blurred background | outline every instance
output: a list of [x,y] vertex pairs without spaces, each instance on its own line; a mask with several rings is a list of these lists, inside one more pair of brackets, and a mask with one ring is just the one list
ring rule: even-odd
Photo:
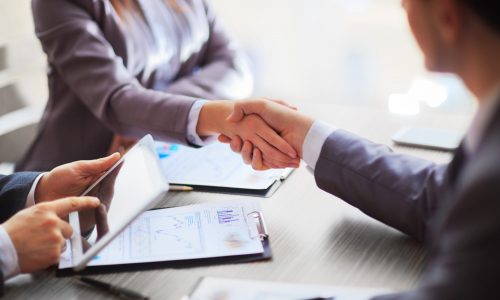
[[[230,32],[247,51],[252,60],[256,81],[255,95],[287,99],[307,111],[307,106],[315,106],[325,102],[379,108],[397,114],[409,115],[441,113],[448,114],[470,115],[475,109],[474,102],[458,79],[450,75],[429,74],[425,71],[421,54],[411,35],[400,1],[392,0],[210,0],[212,4]],[[47,96],[45,72],[45,58],[33,33],[30,4],[30,0],[1,0],[0,19],[0,115],[25,107],[43,106]],[[0,153],[6,153],[5,145],[17,142],[10,140],[7,144],[3,139],[0,143]],[[35,111],[30,117],[39,118]]]

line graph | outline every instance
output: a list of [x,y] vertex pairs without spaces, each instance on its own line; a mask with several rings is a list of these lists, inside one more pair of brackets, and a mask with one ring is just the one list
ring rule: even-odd
[[144,217],[139,219],[131,225],[130,234],[130,253],[131,257],[136,258],[175,255],[197,254],[203,251],[203,246],[200,233],[200,217],[199,213],[184,213],[184,214]]

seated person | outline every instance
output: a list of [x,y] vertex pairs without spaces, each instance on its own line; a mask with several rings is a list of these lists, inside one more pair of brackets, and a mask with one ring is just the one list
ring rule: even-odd
[[26,155],[16,166],[17,171],[33,170],[44,171],[68,162],[84,159],[94,159],[106,155],[110,148],[120,148],[120,139],[138,138],[151,133],[156,140],[203,146],[209,136],[220,133],[230,136],[237,134],[251,141],[270,155],[293,166],[298,164],[295,151],[258,117],[245,121],[243,126],[225,121],[232,110],[233,102],[215,99],[241,99],[249,96],[252,90],[253,82],[246,57],[226,32],[206,0],[160,0],[154,1],[120,0],[101,1],[89,0],[31,0],[36,34],[47,56],[48,66],[49,97],[37,136]]
[[[421,241],[427,242],[431,255],[428,268],[420,285],[413,291],[375,297],[379,300],[405,300],[416,299],[439,300],[476,299],[499,299],[498,282],[500,267],[500,68],[500,32],[500,1],[482,0],[404,0],[404,4],[411,28],[424,54],[427,67],[431,70],[454,73],[461,77],[466,85],[478,100],[479,109],[465,138],[449,165],[440,165],[410,156],[394,153],[386,146],[377,145],[352,134],[268,101],[249,101],[238,104],[231,120],[238,121],[244,114],[257,114],[278,131],[298,152],[313,171],[318,187],[355,206],[367,214]],[[232,142],[232,149],[243,152],[244,160],[258,170],[282,166],[248,142],[235,137]],[[225,143],[231,140],[227,137],[220,137]]]
[[72,235],[73,231],[71,227],[65,220],[70,212],[99,207],[100,203],[98,199],[91,197],[74,197],[82,194],[88,186],[94,182],[105,172],[119,160],[120,154],[114,154],[105,158],[89,161],[79,161],[58,167],[47,173],[42,174],[38,173],[24,172],[6,176],[0,176],[0,291],[3,291],[3,281],[20,273],[28,273],[38,271],[57,263],[68,238]]

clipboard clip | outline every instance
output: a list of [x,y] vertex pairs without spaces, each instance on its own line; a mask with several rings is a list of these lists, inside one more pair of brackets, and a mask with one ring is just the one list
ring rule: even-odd
[[257,236],[253,236],[252,238],[258,237],[262,240],[267,240],[269,237],[268,231],[266,226],[264,217],[262,212],[260,211],[255,211],[247,214],[247,219],[253,220],[256,224],[256,226],[258,234]]

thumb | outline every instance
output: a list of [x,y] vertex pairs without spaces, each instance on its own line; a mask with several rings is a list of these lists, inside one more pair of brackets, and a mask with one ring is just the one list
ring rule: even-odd
[[68,197],[70,198],[65,198],[46,203],[50,210],[57,214],[60,218],[64,218],[72,212],[95,208],[99,206],[100,202],[98,198],[92,197]]
[[240,121],[244,118],[245,114],[244,108],[241,102],[236,102],[234,106],[232,114],[228,116],[227,120],[230,122],[234,122],[235,123]]
[[299,108],[291,104],[284,100],[279,99],[265,98],[266,99],[273,102],[281,105],[293,110],[297,111],[298,109]]
[[84,161],[80,161],[78,166],[78,170],[82,172],[82,175],[98,175],[110,169],[114,164],[120,160],[121,154],[116,152],[103,158],[92,160]]
[[230,122],[234,122],[235,123],[241,121],[246,115],[253,114],[260,114],[265,108],[267,100],[243,100],[235,102],[233,111],[231,115],[226,119]]

